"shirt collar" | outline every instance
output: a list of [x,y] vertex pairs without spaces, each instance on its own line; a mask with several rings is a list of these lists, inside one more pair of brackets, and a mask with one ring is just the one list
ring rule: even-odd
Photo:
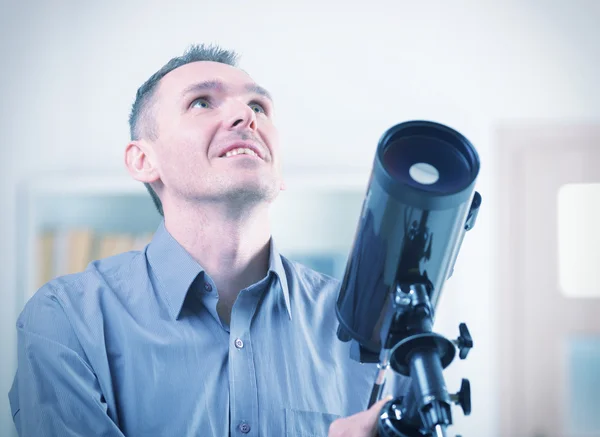
[[[157,291],[165,300],[170,314],[173,319],[178,318],[191,285],[200,273],[204,273],[204,269],[191,256],[173,237],[167,230],[163,218],[146,251],[148,262],[156,280],[155,284]],[[273,273],[279,281],[284,300],[289,317],[291,320],[291,307],[287,277],[280,255],[271,237],[270,243],[269,274]]]
[[290,320],[292,319],[290,298],[286,272],[283,265],[282,261],[282,257],[277,249],[272,237],[270,243],[270,250],[269,273],[272,272],[279,280],[289,318]]

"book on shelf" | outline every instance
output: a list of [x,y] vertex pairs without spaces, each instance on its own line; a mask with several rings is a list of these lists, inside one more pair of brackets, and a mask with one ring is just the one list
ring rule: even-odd
[[93,261],[130,251],[142,250],[152,239],[153,233],[101,233],[89,228],[44,230],[37,236],[37,284],[38,288],[55,277],[84,271],[88,264]]

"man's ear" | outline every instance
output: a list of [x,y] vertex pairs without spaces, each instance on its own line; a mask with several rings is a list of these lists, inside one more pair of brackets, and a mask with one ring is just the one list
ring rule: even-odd
[[280,186],[280,191],[285,191],[286,187],[285,181],[282,180]]
[[151,145],[142,140],[135,140],[128,143],[125,150],[124,158],[125,166],[132,177],[138,181],[146,183],[152,183],[159,179],[159,175],[154,152]]

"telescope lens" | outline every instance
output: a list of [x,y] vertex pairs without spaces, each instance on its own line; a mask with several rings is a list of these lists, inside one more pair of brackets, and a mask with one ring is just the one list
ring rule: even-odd
[[473,180],[473,167],[469,161],[470,156],[463,153],[463,145],[454,141],[438,138],[434,135],[408,135],[401,131],[390,139],[383,152],[382,161],[383,167],[393,179],[402,184],[424,191],[440,194],[451,194],[461,191],[471,184]]

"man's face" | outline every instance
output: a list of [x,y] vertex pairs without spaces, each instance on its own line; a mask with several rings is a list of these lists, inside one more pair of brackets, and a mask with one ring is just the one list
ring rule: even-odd
[[156,139],[153,143],[155,158],[161,180],[165,186],[163,193],[178,203],[199,200],[222,201],[232,200],[241,203],[274,200],[282,185],[277,131],[273,123],[273,104],[262,89],[242,70],[225,64],[213,62],[194,62],[175,69],[166,75],[159,84],[151,113],[155,121]]

